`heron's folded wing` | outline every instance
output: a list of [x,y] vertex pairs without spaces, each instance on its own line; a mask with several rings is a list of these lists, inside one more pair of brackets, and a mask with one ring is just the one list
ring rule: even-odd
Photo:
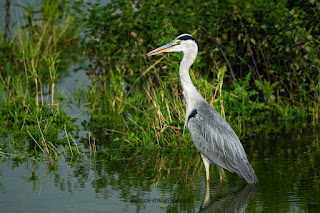
[[188,126],[193,143],[200,153],[207,157],[211,162],[236,174],[247,182],[258,182],[253,169],[248,161],[243,147],[236,134],[224,118],[220,115],[212,108],[205,101],[196,106],[192,111],[188,117]]

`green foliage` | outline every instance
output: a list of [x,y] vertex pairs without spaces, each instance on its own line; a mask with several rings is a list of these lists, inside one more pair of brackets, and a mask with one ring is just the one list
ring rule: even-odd
[[13,35],[6,40],[1,35],[0,40],[1,57],[0,58],[0,136],[3,141],[0,147],[1,151],[9,156],[13,156],[12,160],[20,163],[30,158],[37,159],[45,159],[53,162],[61,153],[61,147],[65,146],[70,137],[75,136],[74,132],[79,128],[73,124],[73,119],[71,119],[61,107],[64,96],[55,94],[55,84],[68,65],[71,59],[66,57],[63,52],[73,46],[78,36],[79,25],[71,15],[66,1],[56,1],[42,1],[39,8],[37,2],[26,6],[18,5],[24,9],[26,13],[19,21],[20,26],[14,26]]
[[303,2],[304,6],[300,6],[301,1],[292,2],[285,0],[275,2],[263,1],[243,1],[237,0],[201,2],[184,2],[168,0],[162,1],[129,1],[113,0],[110,4],[102,5],[95,3],[76,2],[74,9],[82,15],[81,18],[87,29],[82,43],[88,57],[93,60],[92,71],[93,84],[88,95],[89,104],[93,113],[87,127],[93,130],[102,125],[106,125],[108,129],[120,131],[123,137],[116,136],[118,142],[125,141],[131,145],[166,147],[189,146],[190,138],[181,134],[184,126],[184,105],[179,84],[178,67],[183,54],[173,53],[162,58],[146,59],[145,54],[151,50],[170,41],[180,33],[193,33],[201,49],[190,73],[195,85],[210,104],[230,122],[232,127],[244,138],[247,129],[242,128],[246,120],[259,127],[267,117],[276,116],[280,119],[289,119],[308,116],[312,113],[317,116],[319,108],[318,72],[319,68],[319,23],[316,21],[320,14],[315,2]]
[[240,80],[234,81],[232,87],[229,92],[226,92],[225,99],[226,111],[228,112],[229,110],[230,115],[235,114],[232,116],[248,116],[246,117],[254,116],[256,112],[258,112],[261,110],[269,108],[263,103],[259,102],[258,92],[252,88],[250,84],[251,78],[251,73],[249,73],[245,78],[244,80]]
[[[316,21],[320,13],[314,2],[303,2],[304,7],[300,6],[300,1],[292,2],[285,0],[275,2],[263,1],[240,1],[230,0],[222,2],[216,1],[198,3],[194,2],[183,3],[169,0],[163,1],[138,1],[133,4],[127,1],[115,1],[102,7],[98,4],[80,4],[77,9],[84,14],[83,19],[88,25],[85,42],[88,55],[96,57],[96,65],[103,69],[110,68],[120,64],[127,74],[134,74],[141,73],[146,64],[145,53],[151,49],[169,41],[179,34],[186,32],[196,32],[195,36],[203,52],[205,69],[200,70],[206,74],[228,60],[236,78],[245,76],[251,71],[253,79],[262,82],[260,78],[265,77],[270,82],[282,82],[277,85],[277,90],[281,91],[281,95],[285,95],[302,82],[309,82],[319,69],[319,23]],[[308,77],[304,73],[306,72],[312,75]],[[289,90],[285,89],[284,84]]]
[[260,81],[256,80],[255,81],[256,86],[261,90],[262,90],[266,97],[266,100],[268,104],[269,104],[275,101],[274,98],[275,100],[274,94],[273,96],[274,92],[274,88],[278,85],[278,82],[276,82],[271,85],[270,84],[266,79],[264,79],[262,84]]

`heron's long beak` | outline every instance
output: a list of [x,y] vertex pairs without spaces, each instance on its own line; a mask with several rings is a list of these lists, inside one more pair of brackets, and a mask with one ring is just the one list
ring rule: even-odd
[[158,48],[146,54],[148,56],[156,55],[174,48],[175,45],[176,47],[177,43],[175,42],[171,42]]

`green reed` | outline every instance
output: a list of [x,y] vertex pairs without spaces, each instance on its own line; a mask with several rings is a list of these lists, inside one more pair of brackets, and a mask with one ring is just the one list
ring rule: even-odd
[[[3,50],[3,56],[0,60],[0,93],[1,97],[0,104],[0,136],[4,142],[0,144],[1,157],[2,161],[7,159],[3,156],[12,156],[18,163],[30,158],[35,159],[43,158],[51,162],[65,154],[72,156],[82,154],[73,138],[75,136],[73,132],[78,128],[62,108],[64,99],[63,94],[57,94],[56,89],[56,81],[67,66],[69,59],[65,57],[66,48],[72,48],[75,44],[78,37],[78,31],[79,27],[72,15],[67,13],[68,9],[68,4],[64,1],[45,1],[41,3],[40,10],[36,10],[32,5],[25,7],[20,5],[26,13],[20,18],[12,31],[13,32],[6,42],[4,36],[0,36],[0,46]],[[35,20],[35,15],[42,17]]]

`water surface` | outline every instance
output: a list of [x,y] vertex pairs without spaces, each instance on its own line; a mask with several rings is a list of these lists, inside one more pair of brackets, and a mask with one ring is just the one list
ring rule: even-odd
[[225,171],[225,181],[220,185],[218,172],[216,168],[212,166],[210,187],[206,187],[205,171],[198,153],[194,152],[170,152],[164,153],[137,151],[125,151],[105,148],[94,156],[93,152],[77,159],[65,159],[58,161],[55,168],[50,168],[46,162],[26,162],[19,165],[14,165],[11,160],[0,164],[0,206],[2,212],[167,212],[240,212],[244,210],[248,212],[320,212],[320,196],[319,177],[320,169],[319,130],[311,128],[308,124],[295,126],[293,130],[287,130],[286,124],[277,123],[278,133],[272,134],[260,134],[243,142],[249,159],[259,179],[259,184],[255,186],[247,185],[235,175]]

